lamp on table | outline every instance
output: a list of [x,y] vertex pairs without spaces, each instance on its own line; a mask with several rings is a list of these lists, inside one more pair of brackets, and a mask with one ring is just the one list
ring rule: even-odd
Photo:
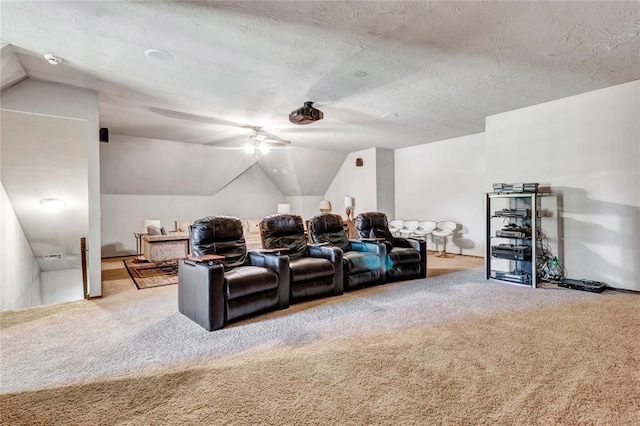
[[347,219],[349,222],[352,218],[352,214],[354,213],[355,201],[353,197],[347,195],[344,199],[344,203],[346,210]]
[[344,203],[346,211],[347,219],[346,223],[347,227],[347,234],[348,238],[357,238],[354,224],[352,218],[354,214],[355,202],[355,198],[348,195],[344,197]]
[[321,213],[327,213],[331,212],[332,208],[331,202],[327,200],[321,200],[319,204],[318,208]]

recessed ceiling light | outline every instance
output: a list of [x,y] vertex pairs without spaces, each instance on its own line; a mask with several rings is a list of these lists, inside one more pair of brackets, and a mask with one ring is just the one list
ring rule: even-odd
[[64,61],[63,60],[61,57],[60,57],[56,55],[49,53],[45,54],[44,53],[44,58],[51,64],[56,65]]
[[394,119],[398,118],[398,114],[396,113],[387,113],[382,116],[382,118],[387,119]]
[[358,71],[353,75],[356,77],[364,77],[368,74],[366,73],[368,72],[360,70]]
[[44,210],[48,212],[55,212],[59,211],[63,209],[65,205],[64,201],[60,199],[44,199],[39,202]]
[[145,51],[145,56],[150,59],[155,61],[164,62],[169,62],[174,60],[173,56],[169,53],[165,51],[156,49],[150,49]]

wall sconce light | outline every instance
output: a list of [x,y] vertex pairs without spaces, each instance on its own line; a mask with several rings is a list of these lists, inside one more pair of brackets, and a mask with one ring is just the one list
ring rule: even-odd
[[278,204],[277,209],[277,213],[280,214],[290,214],[291,211],[290,204]]
[[363,159],[361,158],[356,158],[356,167],[362,167],[363,165]]
[[331,212],[332,208],[331,202],[327,200],[321,200],[318,207],[320,212],[324,213],[328,213]]
[[40,204],[44,211],[49,212],[55,212],[60,211],[64,208],[65,204],[64,200],[58,199],[44,199],[40,201]]

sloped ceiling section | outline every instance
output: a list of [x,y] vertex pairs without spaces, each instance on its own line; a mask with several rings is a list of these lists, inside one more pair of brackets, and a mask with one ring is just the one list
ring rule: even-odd
[[101,143],[101,194],[175,195],[213,195],[254,164],[259,158],[259,154],[250,155],[239,149],[225,149],[196,144],[133,137],[118,135],[110,135],[110,143]]
[[347,153],[342,152],[290,147],[292,148],[274,149],[256,163],[274,183],[283,194],[287,196],[314,195],[324,195],[336,174],[347,157]]
[[348,154],[342,152],[290,147],[274,147],[266,156],[259,153],[249,154],[239,148],[221,148],[198,144],[115,135],[110,135],[110,143],[101,143],[101,194],[177,195],[214,195],[252,167],[259,167],[283,195],[323,195]]
[[0,42],[0,65],[1,63],[0,76],[1,86],[0,91],[4,91],[6,90],[27,78],[27,75],[14,51],[13,46]]

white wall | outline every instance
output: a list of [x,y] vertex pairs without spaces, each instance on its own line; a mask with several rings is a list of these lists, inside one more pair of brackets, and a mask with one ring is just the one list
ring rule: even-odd
[[32,80],[28,79],[2,93],[2,106],[7,109],[49,115],[85,119],[88,123],[87,149],[89,214],[89,234],[87,239],[88,251],[87,256],[89,293],[91,297],[101,296],[102,292],[101,283],[101,270],[100,191],[99,113],[98,98],[98,92],[59,84]]
[[[395,218],[409,220],[453,221],[460,224],[452,245],[450,239],[447,246],[447,252],[484,256],[484,226],[483,193],[491,191],[491,186],[486,186],[485,134],[477,134],[395,150],[395,193],[396,199]],[[437,249],[430,239],[428,243],[428,249]]]
[[0,310],[3,311],[40,305],[42,301],[40,282],[41,273],[38,264],[26,239],[3,186],[0,181]]
[[391,221],[395,216],[395,155],[393,150],[376,148],[376,197],[377,211],[386,213],[388,218]]
[[41,273],[42,304],[52,304],[84,299],[83,293],[82,274],[81,269],[70,269],[68,270],[46,271]]
[[[285,202],[291,204],[291,213],[294,214],[300,215],[305,221],[316,215],[321,214],[318,208],[320,201],[325,198],[322,196],[287,196]],[[336,209],[332,204],[332,213],[340,214],[340,208]]]
[[101,194],[102,214],[102,257],[125,255],[135,253],[135,239],[132,232],[141,232],[144,219],[159,219],[166,230],[174,230],[174,220],[193,220],[212,215],[229,215],[244,218],[257,218],[276,213],[278,203],[285,203],[285,197],[265,175],[258,166],[254,165],[213,196],[133,195]]
[[200,144],[118,135],[110,135],[110,142],[100,144],[101,177],[100,192],[105,194],[176,195],[210,195],[215,194],[254,164],[262,154],[247,154],[241,149],[229,149]]
[[537,182],[549,187],[556,194],[559,207],[560,248],[568,277],[598,280],[620,288],[640,290],[640,80],[489,117],[486,122],[487,171],[485,181],[487,187],[493,182]]
[[[355,211],[356,215],[362,212],[377,211],[376,148],[372,148],[367,150],[357,151],[349,154],[334,178],[324,197],[332,203],[333,212],[340,214],[346,220],[346,215],[344,205],[344,198],[347,194],[355,198]],[[364,163],[363,167],[356,167],[356,158],[362,158]]]

